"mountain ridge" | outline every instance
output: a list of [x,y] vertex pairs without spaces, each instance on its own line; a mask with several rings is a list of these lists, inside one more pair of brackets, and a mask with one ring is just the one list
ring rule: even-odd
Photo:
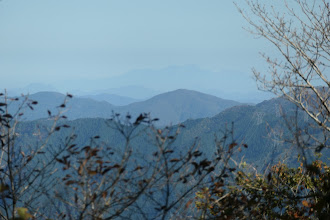
[[[183,89],[176,90],[160,94],[146,100],[129,104],[124,106],[116,106],[104,101],[97,101],[90,98],[76,97],[70,98],[66,104],[67,107],[66,114],[70,120],[81,118],[94,118],[98,117],[105,118],[110,118],[113,113],[119,113],[125,115],[128,113],[135,117],[143,112],[150,113],[152,118],[160,118],[159,126],[161,126],[180,123],[190,118],[194,119],[214,116],[225,109],[237,105],[241,105],[241,103],[231,100],[222,99],[218,97],[191,90]],[[34,120],[47,117],[47,109],[55,113],[59,110],[57,107],[62,104],[65,98],[65,95],[57,92],[39,92],[34,94],[29,95],[29,99],[31,99],[39,102],[34,111],[28,110],[25,113],[26,120]],[[16,107],[12,108],[13,111]]]
[[[185,120],[181,123],[185,126],[181,130],[180,134],[174,143],[178,150],[191,146],[196,140],[199,140],[199,148],[207,157],[211,158],[217,150],[215,140],[222,137],[226,129],[231,130],[233,125],[234,136],[233,139],[238,143],[245,143],[249,147],[238,154],[239,158],[251,163],[261,169],[267,167],[269,163],[280,160],[284,160],[288,154],[293,155],[298,155],[299,151],[291,146],[290,143],[285,143],[281,140],[290,138],[290,133],[285,124],[285,120],[278,113],[276,108],[280,108],[281,102],[288,117],[295,115],[295,105],[282,98],[277,98],[266,101],[259,105],[244,105],[231,107],[211,117]],[[79,118],[81,119],[69,120],[64,122],[75,128],[79,139],[79,144],[86,144],[90,137],[98,135],[101,137],[101,141],[120,143],[114,132],[113,127],[105,125],[109,122],[101,118]],[[144,136],[140,136],[131,144],[141,147],[140,151],[148,150],[150,146],[143,142],[148,138]],[[309,126],[310,120],[305,120],[304,115],[300,111],[298,120],[299,127],[303,128]],[[23,122],[23,126],[32,127],[28,124],[44,123],[44,120],[29,122]],[[297,162],[294,156],[287,163],[292,164]],[[174,131],[180,126],[176,124],[171,127]],[[325,151],[327,157],[330,153]],[[33,132],[26,129],[24,129],[28,132]]]

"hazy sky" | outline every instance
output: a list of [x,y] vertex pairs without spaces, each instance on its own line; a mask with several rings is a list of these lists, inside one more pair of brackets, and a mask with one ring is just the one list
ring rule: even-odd
[[96,0],[92,1],[82,0],[2,0],[0,4],[0,88],[21,87],[34,82],[51,83],[67,79],[96,79],[109,77],[137,69],[152,68],[157,69],[175,65],[196,65],[202,68],[220,73],[218,78],[209,80],[219,80],[227,73],[231,71],[238,71],[248,75],[252,66],[260,66],[262,62],[258,53],[265,45],[261,40],[255,39],[241,27],[247,24],[240,15],[231,0]]

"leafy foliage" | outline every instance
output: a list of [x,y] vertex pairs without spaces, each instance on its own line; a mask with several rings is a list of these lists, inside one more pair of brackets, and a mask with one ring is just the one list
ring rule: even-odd
[[280,162],[272,167],[270,171],[265,175],[261,175],[254,173],[243,172],[242,170],[236,172],[231,182],[214,181],[210,188],[205,188],[196,194],[197,200],[196,204],[199,209],[204,210],[203,218],[213,218],[230,219],[235,218],[244,219],[248,219],[252,218],[257,219],[326,219],[330,213],[330,168],[323,161],[317,160],[305,169],[303,163],[297,168],[289,168],[287,165]]

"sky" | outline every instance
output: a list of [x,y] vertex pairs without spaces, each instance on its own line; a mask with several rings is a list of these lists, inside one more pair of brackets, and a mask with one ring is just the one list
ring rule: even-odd
[[[158,70],[173,66],[195,65],[199,68],[218,73],[214,77],[210,78],[210,82],[220,81],[224,78],[236,77],[231,86],[235,87],[235,82],[240,80],[236,73],[242,74],[242,80],[251,77],[251,68],[255,66],[263,68],[263,63],[259,51],[269,50],[267,44],[263,41],[255,38],[242,28],[247,25],[231,0],[121,0],[97,0],[93,1],[81,0],[2,0],[0,4],[0,88],[18,88],[26,86],[31,83],[43,83],[58,86],[67,81],[71,83],[77,80],[75,88],[79,89],[79,80],[94,80],[91,89],[97,87],[97,80],[109,79],[133,72],[137,70],[154,69],[157,75]],[[178,78],[179,82],[186,79]],[[252,78],[248,83],[253,83]]]

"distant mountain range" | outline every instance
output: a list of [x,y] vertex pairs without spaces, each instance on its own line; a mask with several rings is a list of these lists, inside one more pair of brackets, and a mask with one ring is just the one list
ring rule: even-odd
[[212,71],[210,70],[204,69],[196,65],[178,65],[174,66],[169,66],[158,69],[141,69],[133,70],[121,75],[115,76],[98,83],[97,85],[101,84],[109,86],[110,85],[114,86],[137,85],[156,90],[165,91],[174,90],[180,88],[194,90],[224,98],[241,102],[247,102],[256,103],[275,96],[272,95],[274,94],[258,91],[255,81],[250,73],[231,70]]
[[135,102],[142,101],[138,99],[134,99],[129,97],[112,94],[104,93],[99,93],[101,94],[91,95],[87,95],[79,96],[77,97],[84,98],[89,98],[98,101],[105,101],[114,105],[118,106],[122,106],[130,104]]
[[[60,111],[64,111],[66,115],[70,119],[85,118],[102,117],[106,118],[111,116],[111,111],[115,109],[115,106],[105,101],[102,102],[87,98],[77,98],[67,99],[66,108],[61,108],[59,107],[64,101],[66,99],[66,95],[60,93],[54,92],[37,92],[39,93],[32,94],[28,96],[30,100],[38,101],[38,105],[34,106],[32,110],[28,108],[24,109],[23,112],[24,114],[23,119],[28,120],[34,120],[48,117],[48,110],[52,112],[52,114],[56,114]],[[21,102],[14,102],[9,106],[11,112],[14,112],[18,107]]]
[[[176,124],[184,121],[188,119],[194,119],[206,117],[211,117],[226,109],[237,105],[241,105],[241,103],[229,100],[225,100],[214,96],[190,90],[181,89],[159,95],[147,100],[133,103],[123,106],[116,106],[104,101],[99,101],[92,99],[93,96],[89,98],[75,97],[67,103],[65,110],[65,115],[71,120],[82,118],[94,118],[98,117],[103,118],[109,118],[112,116],[113,112],[125,115],[129,113],[134,117],[143,112],[151,114],[151,117],[160,118],[159,125],[163,125]],[[64,101],[66,95],[55,92],[40,92],[35,94],[30,95],[29,98],[36,101],[39,103],[34,110],[26,109],[24,112],[24,116],[25,120],[34,120],[48,117],[47,109],[54,113],[55,113],[62,109],[57,107]],[[13,112],[18,108],[17,104],[13,103],[10,107]],[[97,99],[101,99],[102,97],[98,95]]]
[[64,93],[69,92],[76,95],[82,96],[86,95],[111,94],[128,97],[140,100],[145,100],[159,94],[170,91],[182,88],[198,91],[215,96],[246,103],[257,103],[274,97],[272,94],[264,92],[258,91],[254,81],[250,73],[224,69],[213,71],[201,68],[195,65],[184,65],[180,66],[169,66],[157,69],[138,69],[117,75],[110,76],[102,78],[76,79],[68,80],[68,79],[52,82],[36,83],[31,84],[24,87],[9,90],[11,95],[19,95],[22,93],[27,94],[31,94],[42,91],[51,91]]
[[[227,109],[212,117],[186,120],[182,123],[186,126],[181,130],[180,134],[174,144],[178,150],[183,150],[195,142],[197,137],[200,142],[199,149],[203,151],[209,158],[213,156],[216,150],[215,135],[221,137],[226,127],[230,129],[233,122],[234,128],[234,139],[239,143],[244,143],[248,145],[247,150],[242,146],[242,151],[237,157],[251,163],[261,169],[266,167],[270,162],[285,158],[288,154],[290,159],[287,163],[292,164],[298,161],[291,155],[297,155],[300,151],[287,143],[283,142],[283,138],[290,139],[291,135],[281,114],[281,107],[288,118],[295,115],[295,106],[291,103],[281,98],[271,99],[254,106],[248,105],[235,106]],[[114,143],[119,146],[123,141],[119,133],[112,126],[108,126],[109,120],[98,118],[85,118],[64,122],[74,127],[74,132],[78,135],[76,142],[80,145],[88,144],[89,138],[98,135],[101,137],[100,141],[107,143]],[[194,91],[180,90],[154,97],[143,103],[160,108],[164,108],[171,105],[169,102],[164,105],[157,105],[158,101],[162,99],[166,99],[176,95],[178,98],[172,102],[179,101],[181,98],[179,94],[184,94],[187,99],[184,103],[174,105],[172,113],[179,120],[180,113],[174,114],[175,110],[182,112],[187,111],[185,108],[197,108],[195,112],[196,115],[204,114],[199,112],[210,100],[216,99],[216,97],[210,97],[204,94],[198,94],[200,107],[194,106],[189,101],[189,96],[193,96],[194,101],[198,100]],[[20,124],[20,133],[25,133],[20,137],[31,138],[32,134],[39,124],[47,125],[51,122],[43,119],[38,121],[24,122]],[[148,135],[139,135],[131,144],[137,147],[140,153],[152,149],[152,141],[148,142]],[[302,112],[298,112],[298,122],[300,127],[308,126],[309,120]],[[59,138],[63,138],[70,133],[70,129],[61,131],[50,143],[57,143]],[[324,151],[325,157],[330,155],[328,151]],[[220,108],[215,103],[213,109]],[[174,124],[173,128],[174,130],[178,127]],[[23,142],[28,140],[22,139]],[[130,107],[134,107],[133,103]]]
[[134,85],[127,85],[119,87],[115,87],[106,89],[99,89],[91,91],[92,95],[103,93],[109,94],[113,94],[121,96],[128,97],[139,100],[145,100],[150,98],[154,96],[162,93],[161,91],[148,88],[142,86],[138,86],[133,84]]

